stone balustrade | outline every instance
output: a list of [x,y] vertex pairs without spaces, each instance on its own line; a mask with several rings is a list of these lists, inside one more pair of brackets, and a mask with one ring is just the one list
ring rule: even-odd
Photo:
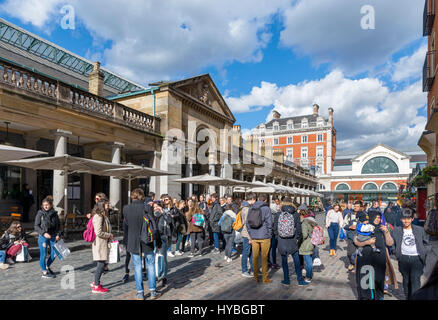
[[0,85],[4,85],[23,90],[23,93],[35,94],[53,100],[53,103],[61,107],[66,104],[71,108],[77,111],[86,113],[93,116],[118,123],[142,131],[160,134],[160,119],[128,107],[121,104],[90,93],[86,91],[68,84],[35,72],[30,69],[23,68],[7,62],[0,61]]

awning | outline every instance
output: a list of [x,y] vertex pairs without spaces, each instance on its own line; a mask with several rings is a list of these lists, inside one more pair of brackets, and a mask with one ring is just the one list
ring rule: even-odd
[[42,155],[48,153],[35,150],[16,147],[12,146],[4,145],[0,145],[0,162],[10,161],[13,160],[17,160],[34,156]]

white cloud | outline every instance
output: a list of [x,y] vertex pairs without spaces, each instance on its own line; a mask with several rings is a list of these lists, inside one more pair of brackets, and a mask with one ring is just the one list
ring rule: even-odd
[[[285,10],[285,28],[281,33],[281,44],[292,49],[298,54],[311,56],[316,64],[330,63],[332,67],[341,69],[348,75],[356,74],[360,72],[367,71],[388,61],[392,55],[413,41],[422,37],[421,23],[424,1],[401,0],[393,1],[369,0],[301,0],[295,6]],[[361,25],[362,16],[360,12],[363,5],[372,5],[375,10],[375,30],[362,30]]]
[[60,3],[61,5],[61,0],[22,0],[18,1],[14,0],[7,0],[2,4],[0,6],[0,11],[3,11],[9,15],[13,16],[19,19],[25,23],[30,23],[38,27],[42,27],[51,19],[55,13],[59,8]]
[[398,82],[403,81],[409,79],[418,79],[422,77],[422,69],[424,62],[427,49],[427,43],[425,43],[416,51],[410,56],[403,57],[393,65],[392,81]]
[[329,106],[335,110],[334,115],[335,127],[338,133],[338,149],[351,151],[358,150],[363,150],[379,142],[404,150],[415,147],[419,137],[424,129],[426,118],[417,114],[425,105],[426,95],[422,93],[420,80],[400,91],[391,91],[379,79],[371,78],[364,78],[357,80],[347,79],[340,70],[334,70],[323,79],[280,87],[272,83],[264,82],[258,87],[254,87],[249,95],[244,95],[238,98],[232,97],[227,98],[227,102],[233,112],[245,112],[252,111],[254,106],[260,108],[273,106],[284,117],[312,114],[312,104],[317,103],[320,107],[320,113],[327,118]]
[[[110,40],[113,46],[105,51],[105,66],[135,81],[146,84],[150,81],[174,79],[200,72],[203,67],[214,66],[220,69],[226,64],[234,61],[259,63],[263,57],[263,50],[271,39],[271,35],[267,28],[276,13],[290,5],[288,0],[259,0],[256,5],[253,0],[225,0],[221,1],[177,0],[162,1],[144,0],[129,1],[121,0],[96,0],[90,1],[70,0],[69,4],[74,6],[77,20],[91,32],[92,36]],[[27,12],[33,11],[32,4],[38,0],[16,1],[19,5],[12,0],[8,0],[8,14],[17,17],[26,22],[31,22],[40,27],[50,22],[50,14],[59,3],[55,0],[51,0],[40,6],[43,10],[39,19],[40,13],[28,16]]]

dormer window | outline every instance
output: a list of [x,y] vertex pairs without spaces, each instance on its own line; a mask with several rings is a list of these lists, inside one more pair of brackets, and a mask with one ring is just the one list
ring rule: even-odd
[[308,121],[305,117],[304,119],[302,119],[301,123],[301,127],[304,128],[308,128]]
[[273,125],[273,131],[279,131],[280,129],[279,123],[277,122],[276,121]]
[[293,122],[292,121],[288,121],[287,124],[287,130],[293,130]]
[[322,127],[324,126],[324,122],[323,118],[319,117],[318,116],[317,123],[317,127]]

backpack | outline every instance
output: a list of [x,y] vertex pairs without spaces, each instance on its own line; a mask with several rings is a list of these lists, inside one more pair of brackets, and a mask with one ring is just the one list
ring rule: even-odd
[[243,228],[242,216],[241,214],[242,210],[241,212],[240,210],[236,217],[236,221],[234,222],[232,226],[234,230],[238,231],[240,232]]
[[145,215],[143,215],[143,219],[141,228],[140,241],[145,244],[149,244],[153,243],[154,239],[154,235],[155,233],[153,229],[153,225],[149,216]]
[[86,230],[83,233],[83,239],[87,242],[91,243],[95,241],[96,235],[94,231],[93,221],[93,217],[91,217],[88,222]]
[[203,228],[205,224],[205,219],[204,215],[197,213],[192,216],[192,224],[195,226]]
[[232,233],[233,229],[233,222],[234,224],[233,218],[228,215],[229,214],[224,214],[221,220],[220,227],[222,232],[225,233]]
[[289,212],[281,212],[281,213],[278,220],[278,232],[280,237],[283,238],[291,238],[295,235],[295,231],[296,229],[293,214]]
[[253,229],[259,229],[262,225],[263,224],[261,208],[250,208],[248,213],[247,220],[248,225]]
[[312,244],[315,245],[315,246],[324,244],[324,234],[323,229],[319,226],[315,226],[313,229],[311,240]]

